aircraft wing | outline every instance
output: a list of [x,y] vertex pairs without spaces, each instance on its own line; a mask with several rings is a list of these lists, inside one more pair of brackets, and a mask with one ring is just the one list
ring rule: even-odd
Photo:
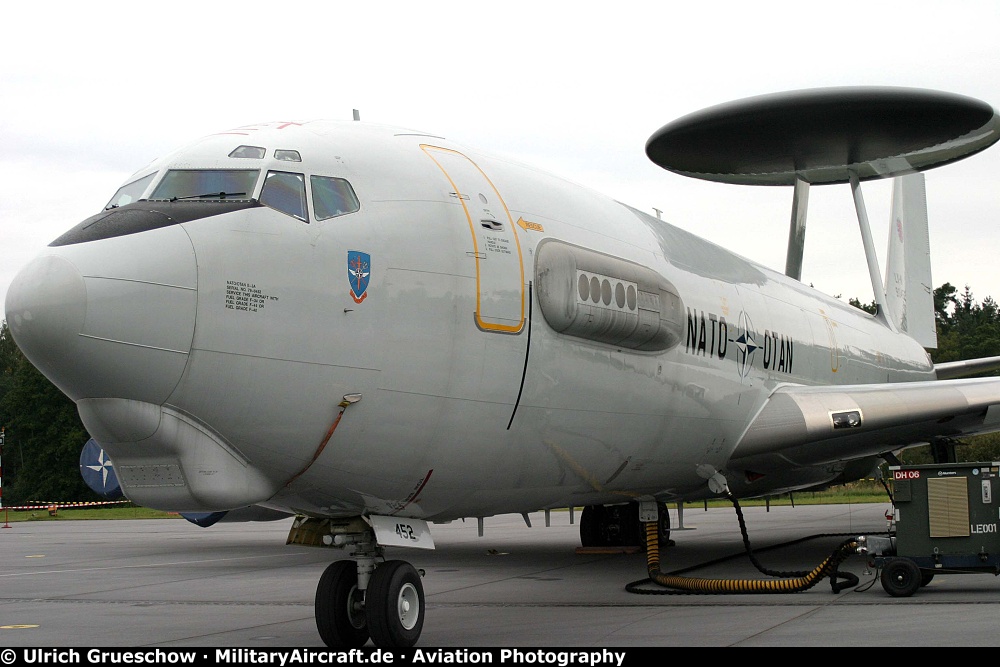
[[939,380],[952,379],[962,377],[966,377],[980,373],[991,372],[1000,369],[1000,356],[982,358],[950,362],[946,362],[935,364],[934,369]]
[[1000,430],[1000,378],[986,378],[865,385],[821,386],[783,385],[773,391],[743,434],[731,458],[731,463],[746,469],[770,467],[779,464],[814,465],[875,455],[926,442],[935,437],[956,437]]

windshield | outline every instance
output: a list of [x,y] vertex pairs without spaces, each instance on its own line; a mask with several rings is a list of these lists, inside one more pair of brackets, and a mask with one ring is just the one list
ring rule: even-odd
[[138,200],[157,172],[155,172],[142,178],[122,186],[114,195],[105,207],[105,210],[118,207],[123,206]]
[[210,200],[233,199],[251,199],[260,170],[169,170],[153,193],[151,199],[167,200],[182,199],[203,199]]

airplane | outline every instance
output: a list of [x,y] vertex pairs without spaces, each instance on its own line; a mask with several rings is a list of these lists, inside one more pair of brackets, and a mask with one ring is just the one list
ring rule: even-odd
[[[316,586],[317,631],[328,646],[413,646],[426,618],[422,576],[407,560],[384,560],[386,547],[434,548],[431,524],[498,514],[582,507],[581,544],[600,547],[645,530],[654,544],[670,537],[669,503],[719,497],[759,497],[856,480],[898,451],[939,438],[1000,430],[1000,379],[967,377],[1000,367],[996,358],[933,365],[926,349],[935,345],[923,171],[981,152],[1000,138],[1000,115],[983,101],[939,91],[881,87],[813,89],[760,96],[696,111],[655,131],[645,147],[648,158],[671,172],[727,183],[793,187],[786,273],[766,268],[634,208],[505,157],[494,157],[428,133],[355,121],[264,122],[201,138],[135,172],[97,214],[64,232],[18,273],[6,297],[5,314],[16,342],[31,362],[74,402],[89,433],[110,458],[123,494],[139,505],[189,514],[202,522],[295,516],[287,543],[341,549]],[[873,316],[800,282],[809,185],[850,184],[878,308]],[[896,180],[885,284],[874,251],[860,183],[879,177]]]

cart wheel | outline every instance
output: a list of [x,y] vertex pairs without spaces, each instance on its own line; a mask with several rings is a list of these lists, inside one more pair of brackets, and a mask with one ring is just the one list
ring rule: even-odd
[[905,558],[892,558],[883,567],[880,579],[884,589],[888,594],[894,597],[910,597],[920,588],[922,580],[922,573],[914,562]]

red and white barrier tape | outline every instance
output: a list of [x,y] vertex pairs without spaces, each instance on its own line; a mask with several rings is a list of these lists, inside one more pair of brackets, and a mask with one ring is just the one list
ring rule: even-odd
[[117,501],[102,501],[86,502],[64,503],[52,503],[29,505],[13,506],[3,508],[14,511],[35,510],[47,510],[53,508],[62,509],[125,504],[132,502],[124,499]]

